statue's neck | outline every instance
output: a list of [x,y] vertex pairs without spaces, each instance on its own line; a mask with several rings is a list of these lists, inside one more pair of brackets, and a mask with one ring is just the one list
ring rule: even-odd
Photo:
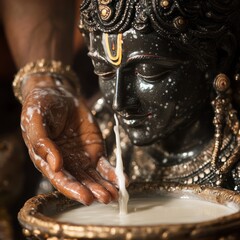
[[156,159],[161,162],[163,159],[167,159],[171,161],[182,159],[184,159],[198,155],[207,144],[213,139],[214,133],[214,129],[212,121],[213,117],[211,110],[204,112],[200,118],[182,129],[180,129],[167,138],[165,138],[149,147],[146,148],[149,154]]

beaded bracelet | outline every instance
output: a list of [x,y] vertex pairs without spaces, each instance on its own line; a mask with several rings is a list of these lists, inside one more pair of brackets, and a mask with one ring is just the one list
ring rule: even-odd
[[21,91],[22,85],[25,79],[27,79],[30,75],[37,74],[49,74],[52,76],[60,76],[65,78],[73,87],[75,89],[80,93],[80,89],[77,75],[76,74],[71,68],[71,66],[62,64],[62,62],[53,60],[49,61],[44,59],[42,59],[35,62],[31,62],[27,64],[22,68],[19,70],[14,79],[13,84],[12,84],[15,97],[19,100],[20,103],[22,103],[22,93]]

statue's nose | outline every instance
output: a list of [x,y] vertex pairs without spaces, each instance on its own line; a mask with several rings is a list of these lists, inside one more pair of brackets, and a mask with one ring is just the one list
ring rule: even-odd
[[117,70],[116,75],[115,90],[112,103],[112,108],[114,111],[121,112],[128,109],[135,109],[135,111],[138,106],[139,108],[139,100],[134,90],[135,82],[134,76],[130,77],[130,75],[126,72],[124,72]]
[[116,77],[115,90],[113,100],[112,107],[114,111],[122,111],[124,106],[123,107],[124,102],[125,94],[123,86],[123,79],[122,79],[120,70],[118,69],[116,73]]

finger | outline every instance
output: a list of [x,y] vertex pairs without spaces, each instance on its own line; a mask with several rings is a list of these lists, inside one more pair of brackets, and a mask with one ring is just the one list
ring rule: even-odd
[[118,191],[115,186],[101,177],[100,175],[95,169],[91,168],[87,170],[87,172],[94,180],[105,188],[106,188],[109,193],[111,194],[112,200],[117,200],[119,196]]
[[[53,144],[49,139],[48,139],[40,140],[39,141],[37,144],[38,147],[34,146],[34,148],[31,143],[27,137],[25,132],[22,133],[25,142],[28,147],[28,149],[34,149],[34,151],[35,155],[32,157],[32,161],[33,161],[35,165],[36,159],[40,157],[43,161],[47,161],[52,171],[56,172],[62,169],[63,163],[61,155],[57,149],[58,148],[54,145],[54,147],[50,145]],[[53,152],[50,150],[53,149]],[[47,140],[48,140],[50,141],[48,142]]]
[[80,129],[80,134],[84,149],[88,154],[92,161],[96,164],[99,158],[99,157],[103,155],[104,151],[103,141],[101,132],[95,120],[90,111],[85,104],[83,100],[81,100],[81,106],[79,109],[79,115],[81,116],[82,120]]
[[63,163],[61,154],[56,144],[48,138],[48,135],[44,125],[43,117],[39,109],[40,108],[34,107],[31,108],[26,106],[23,108],[21,120],[22,131],[24,135],[25,142],[29,145],[33,146],[34,150],[34,152],[38,155],[43,159],[48,162],[52,170],[56,172],[60,170],[62,167]]
[[[115,184],[116,185],[118,185],[118,179],[116,174],[115,169],[107,160],[105,157],[101,157],[98,162],[97,166],[97,170],[101,175],[102,177],[111,182]],[[125,182],[126,186],[128,186],[129,182],[127,175],[125,173]]]
[[26,134],[29,140],[30,138],[33,143],[34,143],[40,138],[45,138],[47,137],[47,133],[45,128],[44,125],[44,120],[41,112],[39,107],[35,105],[31,106],[28,105],[30,104],[24,104],[23,107],[21,117],[21,124],[22,128]]
[[31,147],[31,145],[29,141],[25,132],[25,131],[22,130],[22,136],[24,141],[27,146]]
[[35,153],[38,155],[43,159],[48,162],[49,165],[51,169],[55,172],[57,172],[61,170],[63,166],[63,162],[62,155],[57,145],[52,141],[48,138],[43,138],[45,139],[40,139],[36,142],[34,146],[33,145]]
[[32,161],[35,167],[40,171],[40,169],[38,165],[41,165],[36,162],[39,160],[38,157],[35,157],[35,153],[34,155],[32,150],[33,148],[27,137],[25,132],[22,132],[22,134],[25,144],[27,145],[29,154]]
[[113,200],[110,192],[104,187],[98,183],[89,175],[84,171],[80,170],[78,175],[77,180],[80,182],[90,190],[96,199],[98,201],[106,204]]
[[67,197],[76,201],[80,202],[85,205],[89,205],[94,201],[94,197],[90,190],[82,184],[77,181],[71,174],[64,170],[62,170],[58,172],[54,172],[49,166],[49,164],[34,152],[33,148],[30,148],[29,151],[30,156],[33,161],[34,162],[37,169],[42,172],[43,175],[48,178],[52,185],[60,192]]
[[50,181],[57,190],[67,197],[82,203],[85,205],[90,205],[94,200],[94,196],[93,194],[87,187],[80,183],[73,177],[67,172],[64,170],[61,171],[56,173],[54,173],[54,177]]

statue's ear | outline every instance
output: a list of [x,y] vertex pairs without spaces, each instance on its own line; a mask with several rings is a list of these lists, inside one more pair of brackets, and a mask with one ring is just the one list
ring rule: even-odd
[[232,64],[234,60],[236,57],[237,48],[237,44],[235,36],[231,33],[226,33],[220,38],[217,44],[218,63],[218,70],[219,72],[228,73],[232,67]]

